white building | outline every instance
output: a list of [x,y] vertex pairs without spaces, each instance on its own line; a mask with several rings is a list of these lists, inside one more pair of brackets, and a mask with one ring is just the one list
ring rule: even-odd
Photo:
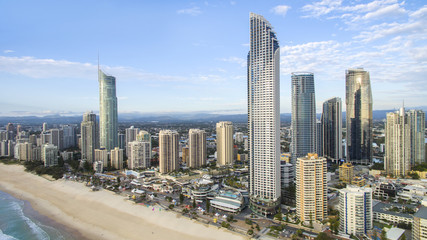
[[366,234],[369,229],[370,231],[373,227],[372,193],[372,189],[368,188],[362,188],[355,186],[347,186],[347,188],[339,190],[339,200],[340,222],[340,232],[349,235],[353,234],[354,235]]
[[129,148],[129,152],[130,154],[128,160],[128,168],[130,169],[145,168],[149,168],[150,166],[151,154],[151,143],[147,142],[139,141],[133,141],[128,144]]
[[271,24],[261,15],[250,13],[250,50],[248,56],[248,124],[250,175],[250,208],[256,213],[264,215],[275,214],[280,204],[281,187],[280,186],[280,73],[280,49],[278,40]]
[[130,148],[129,143],[135,141],[138,134],[140,130],[139,128],[134,128],[136,127],[132,126],[129,128],[125,129],[125,142],[126,154],[128,157],[129,159],[130,153]]
[[44,144],[41,149],[41,157],[45,167],[55,166],[58,165],[58,148],[52,144]]
[[235,134],[235,138],[234,138],[236,143],[243,143],[243,136],[244,136],[242,132],[236,132]]

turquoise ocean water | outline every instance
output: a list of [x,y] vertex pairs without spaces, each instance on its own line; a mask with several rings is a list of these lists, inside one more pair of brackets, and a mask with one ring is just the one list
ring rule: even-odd
[[75,238],[72,235],[54,224],[54,222],[40,215],[35,211],[33,210],[28,202],[18,199],[4,192],[0,191],[0,240],[13,240],[17,239],[22,240],[32,239],[36,240],[51,240],[62,239],[66,240]]

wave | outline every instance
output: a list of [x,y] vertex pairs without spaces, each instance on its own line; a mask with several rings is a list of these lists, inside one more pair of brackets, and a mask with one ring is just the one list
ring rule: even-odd
[[15,202],[11,202],[11,207],[27,225],[31,230],[31,232],[35,235],[38,240],[50,240],[50,238],[48,234],[40,227],[34,222],[26,216],[24,215],[23,210],[23,201],[19,202],[13,201]]
[[17,239],[12,236],[6,234],[2,232],[1,228],[0,231],[0,240],[19,240]]

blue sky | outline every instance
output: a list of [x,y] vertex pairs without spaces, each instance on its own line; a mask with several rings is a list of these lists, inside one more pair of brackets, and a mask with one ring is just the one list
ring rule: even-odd
[[291,85],[290,76],[291,72],[308,71],[313,72],[315,77],[317,112],[321,112],[321,104],[329,98],[339,96],[345,104],[345,69],[363,66],[370,73],[375,109],[392,109],[400,107],[403,99],[407,107],[426,106],[427,94],[427,4],[421,0],[400,1],[396,0],[326,0],[306,1],[294,0],[238,1],[102,1],[68,0],[14,1],[0,0],[0,80],[2,92],[0,96],[0,115],[6,116],[59,114],[80,114],[88,110],[98,111],[97,55],[99,51],[101,68],[107,73],[116,77],[119,113],[193,112],[198,111],[217,113],[245,113],[247,88],[246,66],[249,38],[249,12],[263,15],[273,25],[281,46],[281,113],[291,112]]

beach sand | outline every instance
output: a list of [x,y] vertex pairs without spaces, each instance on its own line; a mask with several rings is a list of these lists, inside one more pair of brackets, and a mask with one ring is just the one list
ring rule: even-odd
[[206,225],[180,216],[176,213],[168,211],[159,211],[158,207],[153,211],[145,206],[138,205],[126,200],[124,196],[119,196],[111,192],[104,190],[93,192],[83,184],[68,180],[50,181],[38,176],[24,171],[24,167],[19,165],[8,165],[0,164],[0,189],[20,199],[29,201],[32,207],[41,214],[78,232],[76,234],[89,239],[181,239],[189,240],[194,239],[246,239],[241,235],[212,226]]

